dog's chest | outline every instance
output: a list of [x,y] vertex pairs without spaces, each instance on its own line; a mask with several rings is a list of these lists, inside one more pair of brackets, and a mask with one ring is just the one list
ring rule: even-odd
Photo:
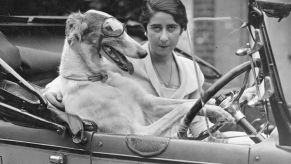
[[81,110],[91,110],[96,111],[101,118],[103,114],[106,115],[112,112],[112,115],[119,113],[127,117],[133,117],[130,119],[135,119],[142,123],[144,122],[143,117],[141,106],[137,100],[136,93],[131,90],[130,84],[119,86],[119,82],[117,86],[115,82],[111,81],[105,82],[79,82],[67,80],[63,85],[62,91],[64,95],[64,102],[67,110],[77,114]]

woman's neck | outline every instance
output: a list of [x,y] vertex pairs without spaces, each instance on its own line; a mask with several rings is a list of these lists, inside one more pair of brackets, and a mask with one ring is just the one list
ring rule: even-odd
[[160,55],[157,55],[153,53],[150,53],[151,57],[152,63],[157,64],[167,64],[172,62],[173,61],[173,57],[172,53],[167,55],[162,55],[164,56]]
[[162,84],[166,87],[169,88],[177,88],[179,87],[181,82],[180,83],[179,72],[178,67],[175,61],[173,54],[172,53],[167,55],[162,56],[153,54],[150,54],[153,67],[160,82]]

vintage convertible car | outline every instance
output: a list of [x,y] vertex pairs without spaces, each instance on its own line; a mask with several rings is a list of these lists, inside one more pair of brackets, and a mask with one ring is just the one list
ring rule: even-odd
[[[250,0],[246,5],[248,10],[246,19],[234,17],[218,17],[194,18],[193,23],[204,23],[218,28],[220,36],[215,46],[218,49],[227,48],[221,52],[243,59],[244,62],[230,69],[221,76],[217,70],[199,58],[194,58],[214,71],[215,76],[220,78],[216,80],[201,94],[199,99],[182,121],[178,134],[178,139],[153,136],[122,135],[98,133],[98,126],[89,120],[82,120],[78,117],[48,106],[48,102],[42,97],[43,86],[57,76],[57,68],[60,58],[60,53],[54,50],[62,47],[60,46],[50,51],[35,47],[31,48],[25,47],[25,43],[16,42],[19,37],[7,37],[12,33],[18,32],[8,30],[12,25],[19,26],[24,30],[29,26],[40,28],[47,27],[53,27],[54,32],[61,32],[58,27],[63,28],[65,17],[58,17],[0,16],[1,31],[0,36],[0,119],[0,163],[24,163],[65,163],[69,164],[78,163],[223,163],[227,164],[284,163],[291,163],[291,122],[290,105],[285,101],[284,92],[289,92],[283,89],[275,60],[277,54],[273,54],[265,20],[278,18],[280,20],[288,16],[291,9],[291,4],[278,3]],[[188,129],[192,120],[203,106],[211,98],[215,98],[218,106],[219,105],[232,114],[238,126],[233,127],[220,122],[211,127],[197,137],[188,135]],[[234,130],[246,135],[235,135],[221,138],[236,142],[223,143],[200,141],[207,137],[211,138],[216,130],[226,132]],[[247,87],[254,87],[258,98],[248,102],[240,102],[239,98]],[[232,39],[241,37],[243,29],[251,39],[239,44],[244,47],[229,45],[236,42]],[[238,85],[229,87],[228,83],[233,80],[244,81]],[[253,142],[243,142],[245,137]],[[49,40],[45,43],[57,42],[55,40]],[[181,52],[189,58],[189,53]],[[46,40],[42,37],[37,41]],[[190,36],[188,41],[192,46]],[[282,22],[277,22],[278,26]],[[229,48],[234,48],[235,52]]]

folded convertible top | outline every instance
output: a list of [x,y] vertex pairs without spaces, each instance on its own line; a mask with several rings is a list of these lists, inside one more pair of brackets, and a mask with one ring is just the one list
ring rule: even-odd
[[0,15],[0,26],[65,26],[65,22],[67,18],[67,16],[12,16]]

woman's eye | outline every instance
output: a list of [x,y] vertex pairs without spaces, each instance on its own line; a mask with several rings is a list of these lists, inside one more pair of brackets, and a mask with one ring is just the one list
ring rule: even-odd
[[151,29],[156,32],[160,31],[162,28],[163,27],[157,26],[151,26]]
[[171,32],[175,31],[175,30],[179,27],[175,25],[171,25],[167,27],[167,30]]

